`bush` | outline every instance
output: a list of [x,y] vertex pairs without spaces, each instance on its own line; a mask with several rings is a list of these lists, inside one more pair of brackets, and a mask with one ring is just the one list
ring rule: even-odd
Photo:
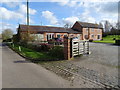
[[90,39],[89,42],[92,42],[93,40],[94,39]]
[[116,38],[113,38],[113,40],[116,40]]
[[56,46],[50,50],[49,53],[50,56],[55,57],[59,59],[64,59],[63,47],[59,46]]
[[27,48],[27,42],[23,41],[17,43],[22,46]]
[[40,47],[41,51],[49,51],[49,49],[48,44],[44,43],[40,44]]
[[12,42],[12,39],[10,38],[8,39],[3,40],[3,42]]
[[24,43],[20,43],[21,46],[34,50],[39,52],[42,51],[49,51],[49,49],[53,48],[51,47],[53,46],[45,43],[42,43],[38,45],[30,44]]

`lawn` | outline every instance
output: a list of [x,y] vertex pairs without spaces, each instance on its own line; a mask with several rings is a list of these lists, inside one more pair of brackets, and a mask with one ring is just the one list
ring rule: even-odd
[[25,56],[30,58],[37,59],[55,59],[57,57],[51,57],[50,54],[49,56],[47,52],[38,52],[31,49],[26,48],[22,46],[20,46],[21,50],[20,52],[19,47],[19,45],[14,45],[14,48],[13,45],[10,45],[10,47],[19,53],[20,53]]
[[115,43],[115,40],[113,40],[114,38],[119,39],[120,39],[120,35],[109,35],[105,37],[103,37],[103,40],[97,41],[92,41],[94,42],[107,43]]

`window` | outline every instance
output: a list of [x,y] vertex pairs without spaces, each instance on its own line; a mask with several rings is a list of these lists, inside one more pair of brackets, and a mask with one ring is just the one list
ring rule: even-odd
[[60,38],[62,36],[58,34],[57,37],[58,38]]
[[98,29],[98,32],[101,32],[101,29]]
[[91,37],[94,38],[94,35],[92,33]]
[[94,32],[94,28],[91,28],[91,31]]
[[85,35],[84,38],[87,39],[88,39],[88,35]]
[[64,36],[65,37],[67,37],[66,33]]
[[88,30],[90,29],[86,28],[86,32],[88,32]]
[[79,33],[77,36],[79,40],[81,36],[81,35]]
[[97,35],[97,39],[100,39],[100,35]]
[[54,38],[54,34],[52,33],[48,33],[47,36],[47,40],[53,39]]

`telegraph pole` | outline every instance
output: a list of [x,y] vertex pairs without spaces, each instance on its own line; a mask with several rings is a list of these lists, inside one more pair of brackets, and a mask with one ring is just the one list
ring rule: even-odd
[[[118,3],[118,36],[119,36],[120,32],[120,0]],[[119,38],[120,40],[120,37],[117,38]]]
[[27,0],[27,25],[29,25],[29,1]]
[[27,0],[27,38],[28,36],[27,41],[28,43],[29,39],[29,1]]

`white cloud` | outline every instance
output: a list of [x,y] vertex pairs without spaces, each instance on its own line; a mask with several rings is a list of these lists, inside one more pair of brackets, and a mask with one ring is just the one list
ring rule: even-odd
[[[76,1],[81,2],[79,1],[90,2],[118,2],[120,0],[67,0],[69,1]],[[65,2],[66,0],[28,0],[31,2]],[[25,2],[27,0],[4,0],[0,1],[1,2],[19,2],[17,1],[21,2]]]
[[0,18],[3,19],[7,20],[14,19],[18,19],[23,18],[25,17],[21,14],[14,11],[11,11],[3,7],[0,7]]
[[[26,19],[26,12],[27,14],[26,9],[27,8],[26,5],[22,4],[20,4],[18,8],[18,10],[13,10],[15,11],[11,10],[10,10],[4,7],[0,7],[0,19],[3,20],[16,20],[17,22],[26,24],[27,20]],[[35,22],[31,19],[31,15],[34,15],[37,11],[35,9],[29,8],[30,20],[29,19],[30,23],[34,23]]]
[[74,16],[71,17],[63,18],[63,23],[67,24],[66,23],[73,25],[76,21],[79,21],[79,18]]
[[90,11],[88,9],[84,9],[86,10],[79,16],[81,22],[82,21],[86,22],[95,23],[96,22],[95,18],[90,15]]
[[0,22],[1,27],[0,28],[0,33],[2,33],[2,31],[6,29],[11,29],[15,34],[16,32],[16,26],[15,25],[3,22]]
[[79,6],[80,8],[84,8],[85,10],[80,16],[80,20],[91,22],[98,22],[106,19],[107,20],[111,22],[112,23],[117,21],[118,14],[117,10],[118,8],[117,4],[119,3],[117,2],[83,2],[85,3],[81,3]]
[[[19,10],[18,11],[23,14],[26,14],[27,12],[27,6],[23,4],[21,5],[19,5]],[[34,9],[29,8],[29,14],[34,15],[37,11]]]
[[50,24],[57,25],[58,25],[58,20],[54,15],[52,12],[48,11],[43,11],[42,14],[43,17],[47,19],[50,23]]
[[14,2],[3,2],[1,3],[7,6],[7,7],[12,8],[17,7],[17,6],[22,4],[22,2],[16,2],[12,1]]

